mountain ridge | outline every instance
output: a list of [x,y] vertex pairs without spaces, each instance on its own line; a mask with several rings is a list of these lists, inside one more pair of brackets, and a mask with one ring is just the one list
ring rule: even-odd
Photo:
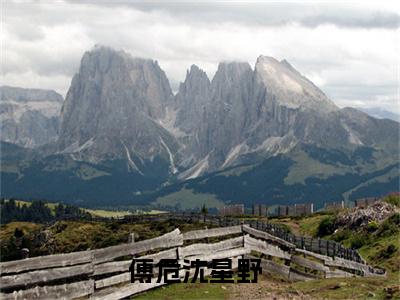
[[[56,140],[37,150],[37,157],[26,162],[27,168],[16,162],[6,162],[10,171],[5,176],[9,194],[17,193],[31,184],[24,173],[39,174],[42,181],[51,173],[81,187],[73,193],[61,186],[59,197],[86,198],[91,202],[110,194],[104,191],[100,196],[90,189],[101,183],[103,188],[122,189],[118,195],[123,203],[156,203],[167,186],[181,182],[181,189],[185,190],[186,183],[197,179],[207,178],[203,187],[192,186],[196,193],[214,194],[217,181],[243,196],[247,192],[252,201],[258,198],[267,201],[273,190],[281,201],[310,201],[313,192],[306,184],[317,190],[330,189],[335,182],[342,188],[331,196],[342,197],[351,190],[365,188],[367,183],[379,186],[379,182],[394,182],[392,167],[398,162],[398,140],[399,124],[393,121],[376,119],[354,109],[340,109],[316,86],[286,61],[264,56],[258,58],[254,69],[246,62],[221,62],[212,80],[197,66],[191,65],[177,93],[173,95],[167,76],[155,60],[134,58],[130,54],[107,47],[97,47],[83,55],[80,68],[74,76],[62,108],[60,132]],[[252,187],[257,193],[241,188],[243,184],[250,186],[248,177],[262,185],[267,184],[268,190]],[[283,174],[275,180],[266,168],[278,171],[281,163]],[[212,175],[229,169],[227,179]],[[254,166],[241,177],[242,166]],[[344,178],[351,178],[350,184],[339,184]],[[221,202],[230,200],[220,191]],[[243,182],[232,180],[231,176],[242,178]],[[294,186],[303,194],[296,196]],[[367,175],[376,173],[378,180]],[[325,194],[319,191],[316,197],[320,198]],[[255,178],[257,173],[261,181]]]
[[59,113],[64,100],[61,95],[52,90],[34,89],[28,89],[6,86],[0,86],[0,117],[1,125],[0,129],[1,135],[1,140],[17,144],[24,147],[33,148],[41,146],[56,140],[59,129]]

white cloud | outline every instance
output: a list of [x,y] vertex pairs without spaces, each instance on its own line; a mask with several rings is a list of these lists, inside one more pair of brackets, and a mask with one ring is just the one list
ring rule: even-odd
[[321,87],[338,105],[366,106],[379,106],[394,111],[398,105],[397,97],[399,54],[399,5],[390,1],[381,4],[371,1],[364,3],[362,10],[357,3],[343,4],[309,2],[303,5],[292,2],[283,4],[271,3],[232,4],[225,2],[216,4],[210,1],[186,3],[178,2],[162,5],[158,2],[123,1],[116,4],[109,2],[65,2],[26,1],[22,2],[8,2],[5,6],[3,37],[4,55],[2,65],[2,83],[15,86],[52,88],[65,94],[73,74],[77,71],[82,54],[96,44],[102,44],[126,50],[135,56],[157,59],[176,90],[191,64],[196,64],[205,70],[212,78],[219,62],[233,60],[248,61],[252,66],[259,54],[270,55],[280,59],[286,58],[291,64]]

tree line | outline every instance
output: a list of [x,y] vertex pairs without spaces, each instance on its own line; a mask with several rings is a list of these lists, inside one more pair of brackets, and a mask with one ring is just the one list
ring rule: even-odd
[[74,219],[81,219],[88,220],[92,218],[91,214],[78,207],[70,205],[65,205],[61,203],[56,205],[54,212],[46,205],[46,202],[39,200],[30,201],[30,205],[19,203],[13,199],[6,200],[1,198],[0,203],[0,224],[6,224],[15,221],[22,221],[38,223],[46,223],[59,220]]

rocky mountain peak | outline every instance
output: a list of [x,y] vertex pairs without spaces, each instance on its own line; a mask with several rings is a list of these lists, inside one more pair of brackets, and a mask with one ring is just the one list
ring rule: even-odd
[[209,88],[210,82],[210,81],[206,73],[196,65],[192,65],[190,69],[188,70],[187,71],[185,80],[180,86],[179,92],[184,94],[185,90],[190,90],[193,92],[203,93],[204,92]]
[[155,121],[165,116],[167,105],[172,102],[173,96],[167,77],[156,61],[140,58],[135,58],[123,51],[117,51],[107,47],[98,46],[84,54],[79,71],[73,79],[62,109],[62,120],[59,141],[59,150],[63,152],[85,152],[90,159],[101,159],[106,156],[117,157],[125,156],[129,157],[128,161],[133,159],[134,155],[145,157],[151,157],[159,154],[161,148],[165,151],[161,142],[160,133],[167,144],[168,140],[173,141]]
[[221,62],[218,66],[217,72],[216,73],[212,81],[213,83],[214,84],[218,82],[224,82],[228,83],[238,81],[244,76],[251,73],[252,71],[251,66],[246,62]]
[[223,62],[219,64],[219,65],[216,73],[212,81],[212,95],[213,101],[218,101],[218,99],[229,103],[236,102],[235,99],[243,98],[242,95],[244,94],[248,94],[251,87],[251,83],[253,78],[253,72],[250,66],[247,62]]
[[99,85],[108,87],[113,84],[120,85],[130,89],[132,93],[132,98],[136,98],[138,106],[147,112],[153,118],[159,118],[164,116],[165,112],[165,108],[172,100],[172,91],[165,73],[160,67],[157,61],[141,58],[133,57],[122,50],[118,51],[108,47],[100,46],[96,46],[93,50],[85,53],[82,59],[80,69],[78,74],[80,78],[84,78],[94,80]]
[[184,82],[180,84],[179,90],[175,98],[175,109],[177,113],[175,122],[175,126],[180,128],[182,132],[191,133],[198,125],[201,121],[201,118],[205,107],[210,101],[210,80],[205,72],[195,65],[191,65],[191,69],[187,71],[186,77]]
[[317,87],[309,80],[301,74],[285,60],[279,61],[272,57],[266,56],[259,56],[255,66],[255,71],[257,80],[266,87],[268,93],[272,94],[279,103],[290,108],[297,108],[301,107],[321,111],[330,111],[338,109],[332,101]]
[[198,75],[203,76],[208,78],[204,70],[203,70],[199,67],[197,65],[193,64],[194,65],[191,65],[190,69],[188,69],[186,73],[186,77],[185,81],[189,78],[190,78],[194,77]]

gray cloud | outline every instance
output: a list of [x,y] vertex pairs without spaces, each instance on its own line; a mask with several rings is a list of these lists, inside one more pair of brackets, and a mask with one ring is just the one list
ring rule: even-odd
[[[116,5],[127,8],[131,8],[147,12],[163,12],[190,22],[208,23],[211,22],[215,23],[228,22],[240,23],[248,25],[265,26],[282,26],[294,23],[309,27],[316,27],[320,25],[332,24],[340,27],[353,28],[388,28],[392,29],[400,27],[400,13],[387,10],[368,9],[359,3],[355,4],[351,2],[343,5],[338,5],[331,2],[321,2],[317,3],[313,2],[295,3],[260,2],[226,1],[198,1],[194,2],[176,1],[121,1],[113,2],[100,0],[98,1],[83,1],[87,4],[100,6],[113,7]],[[70,0],[71,3],[78,4],[82,3],[82,1]]]

